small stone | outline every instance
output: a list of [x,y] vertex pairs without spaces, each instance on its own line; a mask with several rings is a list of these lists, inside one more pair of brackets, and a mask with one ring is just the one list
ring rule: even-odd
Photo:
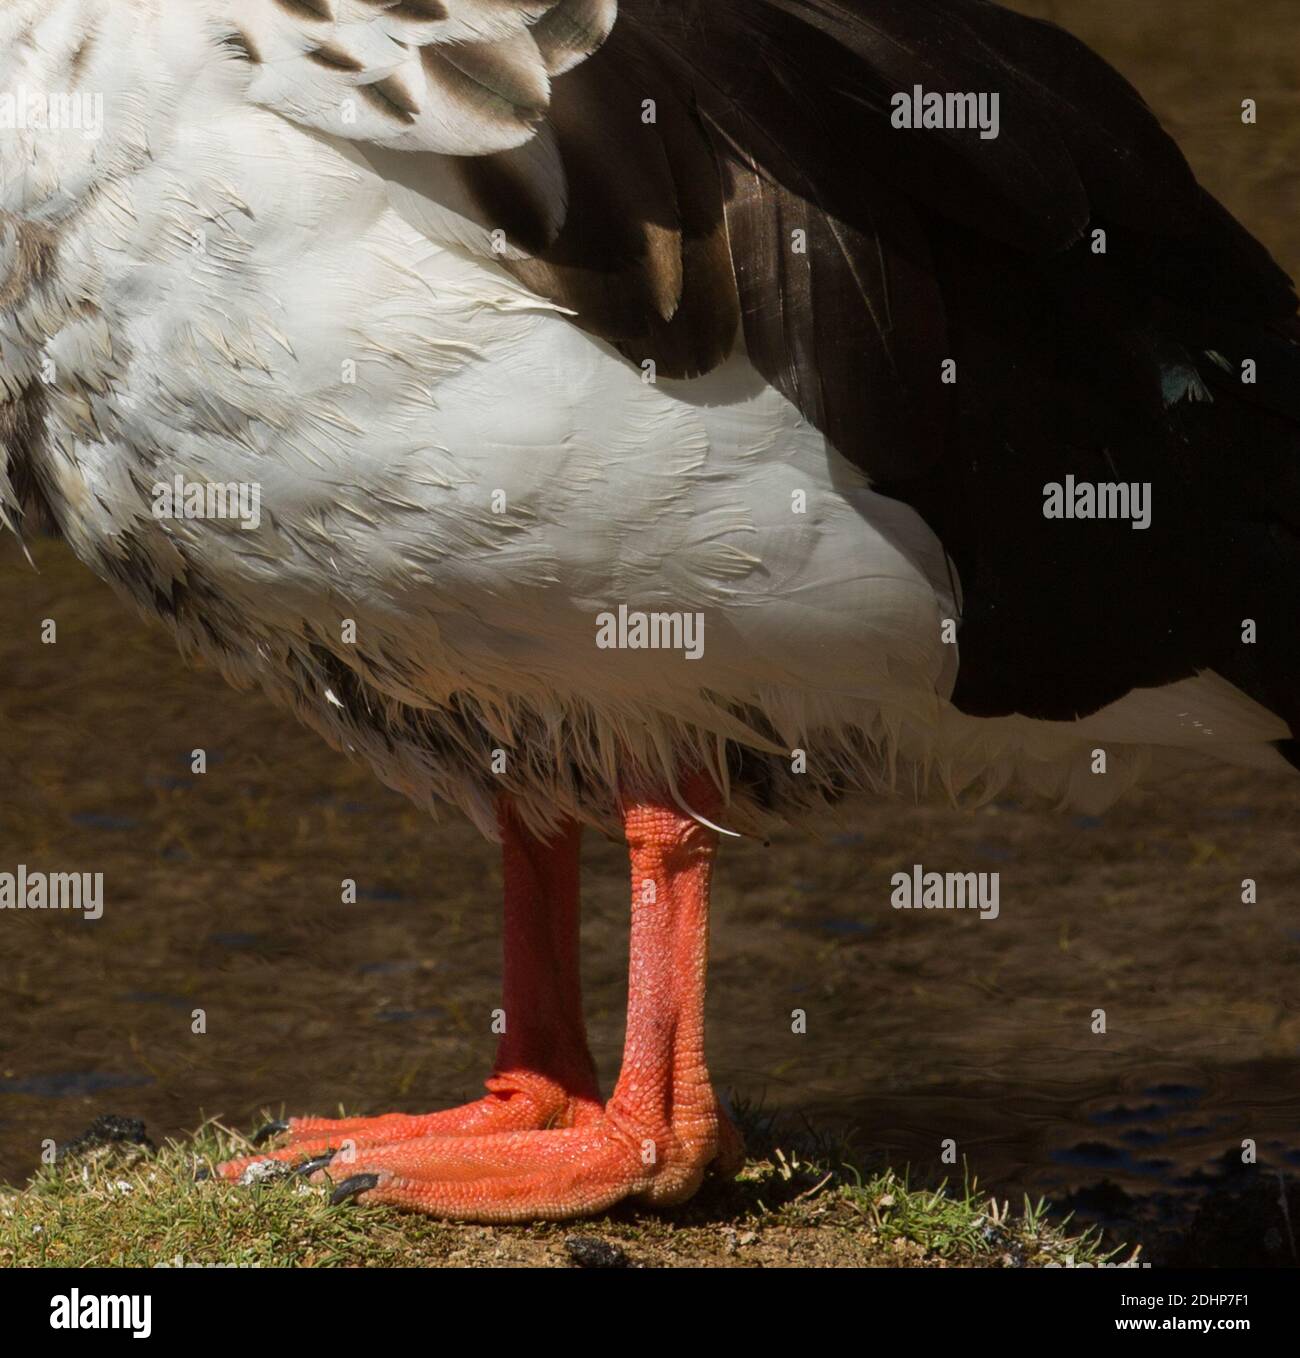
[[244,1168],[237,1182],[243,1187],[288,1177],[291,1172],[290,1167],[281,1161],[254,1161]]
[[563,1243],[574,1265],[584,1268],[616,1268],[627,1267],[630,1262],[622,1247],[592,1236],[568,1236]]
[[119,1159],[134,1160],[143,1152],[153,1152],[156,1148],[146,1133],[145,1125],[142,1120],[103,1114],[95,1119],[81,1135],[56,1148],[55,1161],[61,1161],[69,1157],[90,1155],[99,1156],[116,1152]]

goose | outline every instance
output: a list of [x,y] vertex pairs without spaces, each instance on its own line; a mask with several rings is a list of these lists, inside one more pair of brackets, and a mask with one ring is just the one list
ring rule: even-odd
[[[1207,192],[1132,86],[1063,29],[979,0],[7,0],[0,10],[0,502],[9,531],[56,533],[87,568],[235,685],[258,689],[422,808],[456,807],[502,847],[505,982],[498,1054],[484,1097],[423,1115],[291,1119],[218,1174],[244,1183],[294,1165],[349,1199],[486,1222],[573,1218],[625,1201],[670,1206],[740,1163],[743,1145],[707,1076],[703,1014],[710,885],[720,838],[868,816],[881,797],[1033,797],[1095,813],[1137,784],[1221,762],[1267,771],[1300,763],[1300,331],[1292,283],[1263,247]],[[626,840],[631,884],[628,1014],[622,1072],[603,1100],[584,1031],[579,980],[579,845],[584,826]]]

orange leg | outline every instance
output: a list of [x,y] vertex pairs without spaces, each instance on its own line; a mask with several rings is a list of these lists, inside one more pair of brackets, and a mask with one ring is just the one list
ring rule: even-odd
[[294,1163],[337,1152],[347,1156],[366,1148],[434,1136],[473,1135],[551,1127],[577,1126],[599,1117],[601,1109],[595,1069],[587,1045],[582,1014],[579,968],[579,825],[569,822],[554,841],[542,843],[527,833],[507,806],[500,814],[505,888],[503,1009],[506,1023],[486,1096],[463,1106],[422,1115],[394,1114],[349,1119],[294,1118],[281,1128],[283,1144],[277,1149],[223,1163],[218,1170],[225,1178],[238,1179],[252,1164],[266,1162]]
[[[739,1138],[721,1110],[708,1080],[703,1051],[703,1009],[709,888],[717,835],[684,814],[666,796],[627,804],[624,819],[633,875],[628,1017],[623,1066],[612,1097],[598,1118],[565,1128],[505,1131],[474,1137],[428,1134],[334,1158],[323,1172],[336,1184],[335,1201],[354,1196],[458,1219],[484,1221],[559,1219],[600,1211],[628,1197],[655,1204],[674,1204],[692,1195],[712,1162],[733,1173],[742,1158]],[[707,817],[716,811],[717,795],[711,784],[697,775],[682,786],[686,801]]]

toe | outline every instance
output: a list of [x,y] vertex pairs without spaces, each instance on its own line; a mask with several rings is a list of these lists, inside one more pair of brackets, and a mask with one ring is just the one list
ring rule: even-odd
[[326,1173],[314,1177],[335,1182],[334,1200],[358,1197],[457,1220],[496,1222],[570,1218],[599,1212],[628,1197],[646,1191],[662,1168],[645,1164],[635,1145],[606,1123],[593,1127],[505,1134],[473,1138],[424,1138],[364,1152],[346,1165],[337,1159]]
[[269,1150],[219,1163],[216,1167],[216,1175],[229,1181],[251,1181],[244,1178],[254,1166],[266,1166],[267,1170],[258,1177],[273,1173],[276,1166],[287,1172],[290,1167],[323,1155],[322,1163],[326,1163],[338,1150],[337,1143],[332,1144],[324,1138],[315,1141],[273,1150]]

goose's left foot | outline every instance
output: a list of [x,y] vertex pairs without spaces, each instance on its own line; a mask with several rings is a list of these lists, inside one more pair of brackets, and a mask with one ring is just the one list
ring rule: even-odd
[[356,1153],[365,1150],[434,1137],[481,1136],[527,1130],[585,1125],[599,1118],[602,1111],[594,1073],[584,1040],[570,1052],[553,1054],[553,1062],[571,1056],[575,1073],[562,1081],[530,1071],[514,1071],[489,1077],[487,1096],[462,1106],[419,1115],[397,1113],[357,1118],[296,1118],[267,1125],[251,1138],[256,1146],[275,1137],[277,1146],[217,1165],[218,1176],[238,1182],[254,1167],[250,1180],[274,1175],[276,1164],[301,1171],[308,1160]]
[[503,849],[504,901],[504,981],[501,1011],[506,1024],[485,1096],[464,1105],[416,1115],[396,1113],[354,1118],[296,1118],[267,1124],[252,1139],[257,1147],[274,1139],[274,1147],[217,1165],[218,1176],[231,1180],[252,1181],[297,1168],[322,1155],[351,1154],[421,1138],[456,1136],[485,1136],[536,1129],[582,1126],[601,1117],[602,1103],[582,1017],[578,944],[580,826],[570,821],[545,843],[531,836],[505,802],[498,815]]

